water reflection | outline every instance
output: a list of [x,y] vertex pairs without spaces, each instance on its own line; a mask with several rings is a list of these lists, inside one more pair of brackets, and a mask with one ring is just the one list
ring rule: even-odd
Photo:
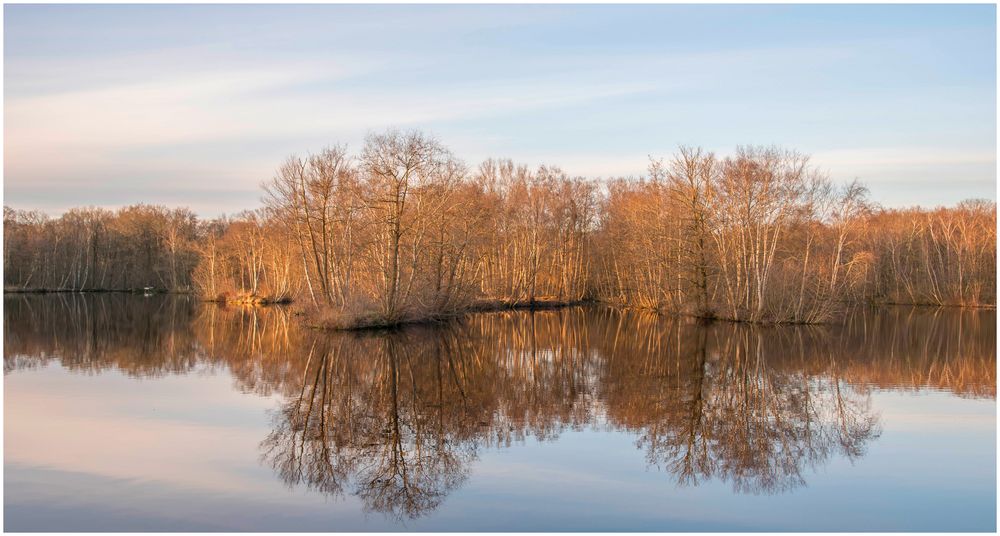
[[505,447],[526,439],[555,440],[565,429],[605,429],[632,433],[650,465],[659,467],[672,482],[689,487],[716,478],[740,493],[782,493],[805,484],[811,471],[835,457],[859,458],[880,435],[880,418],[871,405],[872,389],[942,389],[965,397],[996,397],[995,312],[921,309],[858,310],[842,325],[818,327],[752,327],[728,323],[705,324],[596,307],[547,312],[482,314],[454,324],[375,334],[329,334],[304,329],[283,309],[223,308],[181,299],[62,295],[5,297],[5,372],[57,360],[67,369],[90,372],[113,368],[138,377],[182,373],[200,366],[227,367],[243,391],[281,395],[283,402],[274,412],[272,431],[260,444],[261,460],[288,484],[335,496],[356,494],[368,510],[409,519],[430,512],[467,479],[481,449]]
[[[833,453],[851,457],[863,456],[866,444],[879,436],[878,421],[866,393],[832,375],[812,373],[795,365],[795,353],[806,359],[822,359],[823,339],[817,331],[744,329],[731,324],[709,329],[679,325],[666,332],[670,340],[636,364],[627,357],[635,348],[613,352],[607,379],[612,390],[607,395],[610,420],[615,424],[641,431],[640,447],[646,449],[648,462],[667,468],[681,484],[696,484],[701,480],[714,477],[730,482],[738,492],[769,493],[785,491],[804,484],[804,469],[826,461]],[[673,358],[665,362],[655,357],[672,354]]]

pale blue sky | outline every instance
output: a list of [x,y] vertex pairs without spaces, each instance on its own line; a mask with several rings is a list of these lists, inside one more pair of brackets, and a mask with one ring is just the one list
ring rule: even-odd
[[260,186],[287,155],[340,142],[359,149],[366,132],[392,127],[419,128],[435,135],[471,166],[490,156],[558,165],[571,174],[599,177],[642,174],[650,156],[668,156],[678,144],[699,145],[724,154],[739,144],[777,144],[804,151],[838,182],[858,178],[868,184],[875,200],[891,206],[951,204],[968,197],[996,198],[996,6],[720,5],[493,5],[105,6],[9,5],[4,7],[5,203],[20,208],[40,208],[54,214],[84,203],[112,207],[140,201],[189,206],[206,217],[259,206]]

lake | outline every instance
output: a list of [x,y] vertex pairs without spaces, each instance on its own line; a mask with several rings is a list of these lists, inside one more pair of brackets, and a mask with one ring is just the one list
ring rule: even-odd
[[705,323],[595,306],[545,311],[476,314],[452,323],[387,332],[329,333],[302,328],[286,308],[216,307],[186,297],[58,294],[4,296],[4,520],[7,531],[175,531],[561,530],[718,531],[996,531],[996,312],[983,310],[896,307],[853,310],[841,324],[805,327]]

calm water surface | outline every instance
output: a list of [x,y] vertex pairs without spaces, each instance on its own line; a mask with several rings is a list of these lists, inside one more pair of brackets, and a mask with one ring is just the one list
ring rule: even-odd
[[710,325],[595,307],[556,311],[482,314],[452,325],[378,334],[328,334],[302,329],[284,309],[220,308],[174,297],[48,295],[4,297],[4,520],[6,530],[685,530],[996,530],[996,319],[995,312],[906,308],[856,311],[843,325],[816,327],[750,327],[720,322]]

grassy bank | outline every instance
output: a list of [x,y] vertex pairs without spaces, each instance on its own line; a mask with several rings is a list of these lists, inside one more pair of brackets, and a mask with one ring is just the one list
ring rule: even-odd
[[292,299],[288,296],[262,296],[253,294],[235,295],[223,293],[213,297],[203,297],[203,301],[211,303],[258,306],[274,305],[279,304],[288,304],[292,303]]
[[431,324],[449,321],[471,313],[493,312],[517,310],[548,310],[574,306],[590,302],[586,300],[560,300],[547,298],[525,301],[489,300],[480,300],[453,312],[415,315],[404,315],[394,318],[387,318],[375,312],[366,312],[358,313],[320,309],[306,309],[301,311],[307,326],[317,329],[343,331],[392,329],[409,325]]

